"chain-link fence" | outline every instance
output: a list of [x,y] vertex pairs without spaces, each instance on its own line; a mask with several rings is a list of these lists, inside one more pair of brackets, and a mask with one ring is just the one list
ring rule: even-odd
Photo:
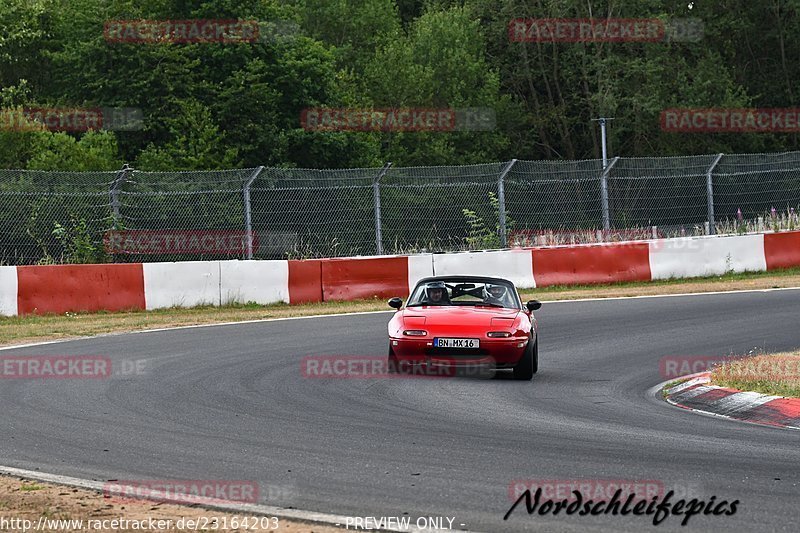
[[702,234],[796,229],[800,200],[800,152],[773,154],[746,154],[651,158],[613,158],[604,167],[601,160],[565,161],[511,161],[475,165],[397,168],[388,163],[382,168],[330,170],[263,168],[191,172],[145,172],[126,167],[116,172],[60,172],[0,170],[0,264],[167,261],[233,258],[277,259],[427,252],[626,240]]

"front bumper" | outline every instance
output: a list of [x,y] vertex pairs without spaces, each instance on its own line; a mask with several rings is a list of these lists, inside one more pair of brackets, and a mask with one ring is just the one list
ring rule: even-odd
[[514,337],[503,339],[495,339],[481,338],[479,349],[446,349],[433,347],[433,337],[411,338],[390,338],[390,345],[397,360],[406,364],[433,366],[490,366],[496,368],[510,368],[516,365],[524,353],[529,339],[525,337]]

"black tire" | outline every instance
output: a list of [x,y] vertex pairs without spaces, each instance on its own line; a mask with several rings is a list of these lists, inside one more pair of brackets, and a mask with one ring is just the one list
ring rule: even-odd
[[528,344],[522,357],[518,363],[513,369],[513,376],[515,380],[531,380],[533,376],[538,370],[538,343],[532,340]]
[[396,374],[399,370],[398,365],[398,361],[390,345],[389,348],[387,362],[387,373],[392,374]]

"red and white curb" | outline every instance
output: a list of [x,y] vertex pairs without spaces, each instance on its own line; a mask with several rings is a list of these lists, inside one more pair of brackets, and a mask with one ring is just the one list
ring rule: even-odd
[[692,411],[715,416],[758,424],[791,429],[800,429],[800,399],[776,396],[738,390],[710,384],[710,372],[689,375],[689,379],[669,388],[662,387],[664,397],[667,402],[678,407]]

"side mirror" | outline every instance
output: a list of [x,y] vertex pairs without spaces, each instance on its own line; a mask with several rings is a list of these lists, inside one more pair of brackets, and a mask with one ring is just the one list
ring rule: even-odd
[[542,305],[540,301],[534,300],[529,300],[526,304],[527,309],[531,312],[540,309]]
[[403,303],[402,299],[398,297],[394,297],[389,300],[388,303],[389,306],[396,309],[400,309],[401,308]]

